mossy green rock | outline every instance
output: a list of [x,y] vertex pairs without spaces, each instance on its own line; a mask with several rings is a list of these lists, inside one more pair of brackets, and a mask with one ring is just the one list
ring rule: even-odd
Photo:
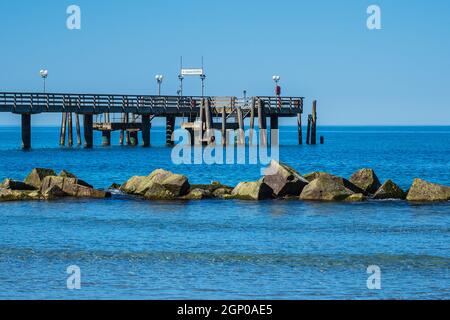
[[389,199],[400,199],[402,200],[406,198],[406,193],[396,184],[391,180],[389,179],[380,187],[374,195],[373,198],[378,200]]
[[153,200],[161,200],[168,199],[166,200],[177,198],[184,196],[188,193],[190,186],[187,177],[161,169],[157,169],[148,176],[145,177],[141,176],[137,176],[133,177],[124,184],[122,185],[121,190],[127,193],[144,196],[146,199]]
[[55,171],[51,169],[40,168],[36,168],[31,171],[31,172],[26,178],[24,181],[27,184],[32,186],[37,189],[40,189],[43,181],[45,177],[50,176],[56,176],[56,172]]
[[318,178],[309,183],[303,190],[300,196],[300,200],[325,201],[340,201],[344,200],[355,193],[348,189],[342,184],[340,183],[333,177],[325,175]]
[[420,179],[415,179],[407,195],[407,200],[410,201],[427,202],[442,201],[446,201],[450,200],[450,187],[428,182],[424,180]]
[[354,193],[365,193],[364,190],[363,190],[352,183],[348,180],[344,178],[328,173],[324,172],[314,172],[312,173],[307,174],[303,177],[308,181],[311,182],[319,178],[324,178],[331,179],[345,188],[352,191]]
[[224,197],[227,198],[233,198],[243,200],[263,200],[272,198],[273,190],[266,184],[261,180],[256,182],[242,182],[237,185],[233,190],[230,197]]
[[377,176],[374,171],[375,170],[364,168],[366,169],[361,169],[354,173],[349,180],[350,182],[368,194],[373,194],[377,192],[377,191],[381,186],[381,184]]
[[277,197],[294,196],[299,196],[304,187],[310,182],[301,176],[297,171],[289,166],[278,162],[273,160],[270,165],[266,171],[263,180],[264,184],[265,183],[273,190],[273,194]]

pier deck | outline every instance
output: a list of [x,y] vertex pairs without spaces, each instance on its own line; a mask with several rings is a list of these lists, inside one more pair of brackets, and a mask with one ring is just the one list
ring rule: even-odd
[[[151,121],[156,117],[166,117],[166,144],[173,145],[172,137],[177,117],[188,118],[188,122],[183,124],[183,128],[189,123],[200,121],[205,129],[222,129],[223,134],[227,128],[236,128],[244,130],[244,120],[250,117],[250,129],[254,128],[256,116],[258,120],[258,128],[267,130],[267,118],[270,117],[270,128],[278,130],[278,117],[297,117],[299,125],[299,143],[301,143],[301,116],[303,112],[304,97],[259,96],[242,99],[234,97],[196,96],[164,96],[142,95],[92,94],[46,93],[0,92],[0,113],[7,113],[20,114],[22,119],[22,144],[24,149],[31,149],[31,115],[47,113],[62,113],[62,119],[60,144],[65,145],[66,129],[68,125],[69,145],[73,144],[72,129],[72,113],[74,113],[77,126],[77,140],[79,145],[81,140],[80,126],[78,117],[82,114],[83,120],[85,147],[93,147],[93,130],[102,131],[104,145],[110,145],[110,131],[121,130],[121,144],[123,140],[123,133],[127,132],[127,140],[137,141],[137,132],[141,131],[144,146],[150,146],[150,137]],[[95,122],[93,116],[105,114],[105,119],[110,119],[110,115],[121,114],[123,120],[119,122],[108,121]],[[214,123],[214,118],[221,118],[221,123]],[[228,123],[229,118],[235,118],[234,124]],[[131,119],[139,119],[139,121],[129,121],[131,115]]]

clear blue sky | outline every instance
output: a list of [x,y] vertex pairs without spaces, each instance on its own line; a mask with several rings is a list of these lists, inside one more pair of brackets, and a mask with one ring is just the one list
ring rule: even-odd
[[[450,119],[450,1],[400,0],[328,0],[304,1],[168,0],[140,0],[124,1],[90,0],[54,1],[0,1],[0,91],[42,91],[42,84],[38,71],[42,68],[49,69],[48,90],[55,92],[75,92],[147,94],[156,94],[155,73],[165,74],[163,93],[176,94],[180,54],[184,56],[186,66],[198,66],[203,54],[207,74],[206,95],[240,95],[244,88],[250,95],[268,95],[273,93],[272,74],[281,74],[284,94],[306,96],[306,112],[310,112],[311,99],[318,99],[320,124],[329,125],[417,125],[450,125]],[[382,12],[382,30],[369,31],[366,26],[366,8],[372,4],[380,5]],[[72,4],[80,5],[82,12],[82,30],[67,30],[66,25],[66,8]],[[199,95],[200,81],[190,78],[186,81],[185,94]],[[18,116],[0,114],[0,124],[17,124],[19,120]],[[34,116],[34,124],[56,123],[56,117]]]

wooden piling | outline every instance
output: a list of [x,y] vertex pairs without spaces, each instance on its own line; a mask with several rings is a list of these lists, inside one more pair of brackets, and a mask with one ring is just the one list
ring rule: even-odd
[[[126,145],[130,145],[130,131],[128,130],[126,130],[125,135],[125,139]],[[125,115],[125,122],[128,126],[129,120],[129,115],[127,112]]]
[[77,113],[75,114],[76,124],[76,130],[77,140],[77,144],[79,147],[82,143],[81,136],[81,130],[80,125],[79,114]]
[[166,145],[171,146],[175,145],[174,144],[173,138],[173,134],[175,126],[175,122],[176,120],[175,116],[171,115],[166,117]]
[[21,121],[22,149],[27,150],[31,149],[31,115],[29,114],[21,114]]
[[238,144],[241,145],[245,145],[245,131],[244,124],[243,113],[241,107],[237,107],[238,129],[239,127],[238,134]]
[[65,146],[66,127],[67,123],[66,124],[67,117],[67,113],[63,112],[62,115],[61,125],[60,136],[60,144],[61,146]]
[[316,127],[317,121],[317,102],[315,99],[313,102],[312,110],[311,129],[311,144],[316,145],[317,143],[317,131]]
[[255,116],[255,109],[256,99],[254,98],[252,98],[250,113],[250,124],[249,141],[249,145],[252,145],[253,143],[254,128]]
[[265,102],[261,99],[259,99],[258,104],[258,118],[259,124],[260,146],[267,146],[267,125],[266,121],[267,121],[265,113]]
[[324,144],[325,141],[324,136],[320,136],[320,144]]
[[66,115],[68,115],[68,144],[69,146],[73,146],[73,124],[72,113],[70,112]]
[[222,136],[222,145],[225,146],[227,145],[226,128],[226,124],[227,120],[226,116],[227,116],[226,112],[226,108],[224,106],[222,109],[222,128],[221,132]]
[[142,115],[142,126],[141,131],[143,143],[144,148],[145,147],[149,147],[150,145],[150,134],[151,126],[150,119],[150,115]]
[[302,123],[302,115],[303,114],[299,113],[297,115],[298,134],[298,141],[299,145],[302,145],[303,143]]
[[311,139],[310,141],[311,135],[311,127],[312,119],[312,115],[308,115],[307,132],[306,144],[308,144],[309,146]]
[[92,148],[93,146],[93,115],[91,114],[84,114],[84,129],[85,147],[88,148]]

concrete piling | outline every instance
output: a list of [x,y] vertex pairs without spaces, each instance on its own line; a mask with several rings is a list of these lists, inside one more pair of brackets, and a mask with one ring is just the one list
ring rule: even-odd
[[93,115],[91,114],[84,114],[84,129],[85,147],[88,148],[92,148],[93,146]]
[[29,114],[21,114],[21,120],[22,140],[22,149],[27,150],[31,149],[31,115]]

